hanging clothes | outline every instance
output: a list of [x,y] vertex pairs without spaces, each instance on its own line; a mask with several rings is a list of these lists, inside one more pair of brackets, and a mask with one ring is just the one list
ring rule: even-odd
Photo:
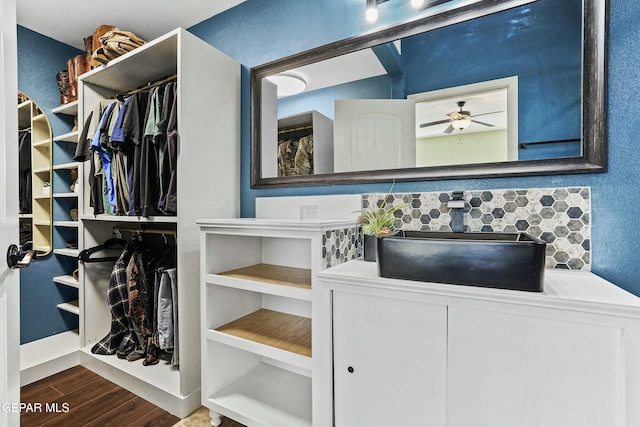
[[164,90],[158,87],[151,89],[145,122],[145,127],[141,147],[141,158],[140,189],[142,216],[146,217],[159,214],[157,204],[160,192],[159,185],[159,170],[158,165],[159,159],[157,147],[154,143],[154,139],[160,132],[157,125],[161,118],[162,100]]
[[115,354],[130,361],[141,360],[144,366],[157,364],[161,358],[168,359],[175,365],[179,365],[177,327],[178,323],[177,302],[178,291],[175,247],[168,244],[165,237],[165,244],[160,244],[152,237],[141,238],[136,236],[125,248],[116,261],[111,274],[107,296],[112,318],[110,331],[105,337],[93,346],[92,352],[99,354]]
[[176,215],[178,203],[177,196],[177,163],[178,141],[177,101],[177,96],[174,95],[173,101],[169,115],[166,132],[167,136],[167,141],[165,158],[168,158],[168,171],[169,181],[164,199],[163,209],[166,215]]
[[32,191],[31,146],[31,129],[27,129],[19,131],[19,213],[24,214],[32,213]]
[[85,123],[76,156],[79,161],[92,160],[89,183],[91,197],[90,204],[94,209],[94,214],[110,214],[136,216],[177,215],[177,158],[178,146],[177,117],[177,83],[172,81],[156,87],[138,91],[128,96],[123,103],[116,101],[98,103]]
[[141,153],[140,146],[143,135],[144,119],[145,119],[148,102],[149,91],[142,91],[136,93],[131,96],[131,103],[123,119],[122,127],[124,136],[122,146],[125,147],[129,160],[127,166],[127,177],[129,192],[129,208],[128,215],[133,216],[140,216],[141,214],[139,185]]
[[124,102],[116,119],[115,124],[110,140],[113,153],[113,163],[114,188],[116,195],[116,212],[120,215],[127,215],[129,211],[129,205],[130,201],[129,196],[129,172],[132,161],[133,148],[130,144],[126,144],[127,141],[124,129],[124,120],[131,104],[134,98],[129,96]]
[[129,307],[128,284],[126,273],[127,266],[130,259],[133,254],[132,250],[125,248],[121,255],[115,263],[110,278],[107,295],[107,299],[111,315],[111,327],[109,333],[92,347],[91,351],[95,354],[111,355],[117,354],[119,358],[124,358],[139,346],[132,328],[129,315]]
[[[168,132],[170,121],[170,117],[175,101],[175,83],[172,82],[166,85],[163,97],[163,103],[161,113],[161,117],[157,124],[157,132],[154,136],[154,141],[158,155],[158,165],[159,169],[158,173],[159,181],[159,197],[157,202],[157,206],[160,211],[167,213],[166,208],[166,200],[172,173],[172,165],[176,164],[170,160],[171,154],[168,149]],[[168,213],[176,213],[174,211]]]

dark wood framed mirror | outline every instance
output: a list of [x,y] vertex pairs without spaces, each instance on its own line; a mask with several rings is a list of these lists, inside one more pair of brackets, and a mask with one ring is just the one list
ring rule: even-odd
[[[251,69],[251,188],[265,188],[306,185],[324,185],[389,181],[408,181],[606,172],[606,77],[605,72],[607,17],[608,2],[600,0],[481,0],[473,3],[445,2],[438,13],[371,33],[335,42],[256,67]],[[481,83],[490,83],[516,77],[518,90],[515,99],[517,113],[509,115],[509,126],[516,126],[517,141],[510,139],[509,144],[519,152],[497,160],[490,159],[472,163],[428,165],[412,157],[389,164],[358,167],[354,171],[337,164],[349,150],[357,156],[372,150],[355,145],[344,148],[344,133],[354,133],[353,128],[343,129],[344,120],[332,111],[336,100],[381,98],[386,100],[445,101],[450,111],[428,118],[415,116],[411,119],[413,128],[440,126],[461,144],[470,142],[471,128],[459,130],[451,121],[461,112],[479,127],[497,127],[499,113],[513,111],[514,105],[485,110],[474,104],[473,95],[484,95],[488,90],[472,89],[467,93],[459,90]],[[274,76],[284,74],[299,77],[312,67],[324,64],[325,75],[347,74],[337,68],[336,60],[370,51],[383,70],[376,75],[316,88],[307,81],[307,91],[297,95],[278,97]],[[302,129],[290,157],[295,157],[298,144],[311,147],[309,154],[323,145],[329,147],[328,154],[315,153],[310,168],[306,158],[303,167],[291,166],[289,172],[282,171],[278,149],[283,148],[280,134]],[[335,89],[373,80],[383,82],[382,96],[350,92],[336,95]],[[299,144],[305,129],[315,129],[310,143]],[[395,146],[371,155],[378,158],[403,149]],[[408,73],[412,66],[428,77],[419,81]],[[411,48],[430,46],[429,52],[410,56]],[[486,56],[491,65],[477,66],[476,57]],[[545,49],[564,48],[574,46],[570,52],[556,51],[546,53]],[[415,65],[417,55],[432,61]],[[444,60],[452,57],[461,59],[453,64]],[[321,99],[319,108],[310,102]],[[479,43],[488,47],[479,53]],[[522,44],[508,45],[512,39]],[[320,159],[324,156],[327,160],[324,167]],[[513,128],[504,132],[514,136]]]

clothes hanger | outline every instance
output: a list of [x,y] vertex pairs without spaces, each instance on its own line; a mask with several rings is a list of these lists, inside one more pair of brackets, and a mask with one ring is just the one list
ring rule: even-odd
[[107,240],[101,244],[81,251],[78,256],[78,260],[84,263],[88,263],[103,262],[113,261],[117,260],[120,256],[110,256],[92,257],[92,255],[98,252],[107,250],[112,249],[124,249],[127,245],[128,242],[120,238],[114,237]]

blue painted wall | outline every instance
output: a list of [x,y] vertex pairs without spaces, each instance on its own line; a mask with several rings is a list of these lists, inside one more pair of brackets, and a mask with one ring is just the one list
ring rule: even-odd
[[[640,216],[635,212],[640,184],[639,160],[640,114],[640,81],[637,77],[640,64],[640,3],[635,0],[611,0],[609,32],[608,95],[608,137],[609,171],[604,174],[432,181],[397,183],[394,191],[403,192],[570,186],[590,186],[592,190],[592,265],[595,273],[640,296],[640,263],[636,260],[640,254]],[[243,217],[254,216],[254,197],[383,192],[389,190],[389,184],[350,185],[254,190],[249,187],[250,135],[250,113],[249,68],[305,50],[415,17],[417,13],[408,6],[409,2],[391,1],[380,4],[380,21],[374,26],[364,21],[363,0],[249,0],[240,5],[190,28],[192,32],[243,64],[242,77],[241,179],[242,183],[241,205]]]
[[[78,317],[56,308],[56,304],[77,299],[77,291],[71,288],[53,283],[52,277],[72,273],[76,263],[72,259],[51,254],[35,260],[29,268],[21,271],[21,311],[21,344],[69,330],[78,327]],[[61,104],[56,79],[56,72],[66,68],[66,59],[83,52],[18,25],[18,87],[42,109],[49,119],[54,136],[69,132],[73,124],[69,119],[52,114],[51,109]],[[53,143],[53,164],[65,163],[71,161],[71,151],[75,147],[67,147],[67,143]],[[75,233],[54,228],[53,237],[54,247],[64,247],[67,240],[76,238]],[[69,206],[53,200],[53,214],[54,220],[68,219]],[[53,172],[53,192],[68,191],[62,189],[68,177],[68,172]]]
[[[519,150],[519,160],[526,160],[580,156],[581,150],[580,140],[581,128],[581,26],[582,0],[569,0],[563,1],[543,0],[489,16],[402,39],[401,56],[394,57],[404,71],[404,76],[394,80],[393,87],[397,90],[392,93],[392,80],[386,75],[280,99],[278,105],[279,117],[315,110],[333,119],[333,99],[369,99],[406,98],[407,94],[414,94],[514,76],[518,76],[518,142],[531,144],[541,141],[576,141],[559,144],[544,143],[537,147],[530,145],[527,150]],[[379,54],[388,54],[387,49],[378,49]]]
[[[541,141],[580,139],[581,129],[580,113],[581,101],[581,32],[582,0],[543,0],[476,20],[473,20],[408,38],[403,42],[402,51],[406,61],[405,67],[408,71],[406,81],[407,93],[412,94],[514,76],[518,76],[518,142],[523,143],[533,143]],[[546,154],[554,158],[560,157],[548,150],[559,145],[547,145]],[[573,155],[581,155],[578,149]],[[562,24],[569,21],[575,25]]]

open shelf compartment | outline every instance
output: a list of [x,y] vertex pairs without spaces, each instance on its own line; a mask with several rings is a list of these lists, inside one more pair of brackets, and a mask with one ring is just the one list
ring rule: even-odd
[[310,377],[278,366],[268,359],[255,354],[214,342],[209,342],[209,358],[210,366],[228,366],[223,376],[218,370],[209,370],[202,374],[209,377],[204,386],[203,396],[208,407],[245,425],[270,426],[312,427],[312,383]]

